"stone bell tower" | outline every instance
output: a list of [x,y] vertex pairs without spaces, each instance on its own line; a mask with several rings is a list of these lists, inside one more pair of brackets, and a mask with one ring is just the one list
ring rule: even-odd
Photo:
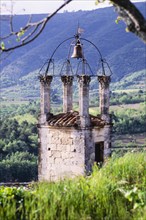
[[[51,114],[51,96],[50,98],[51,84],[52,80],[55,80],[55,77],[47,74],[40,76],[41,94],[41,113],[39,119],[38,129],[39,133],[39,181],[45,180],[50,181],[54,181],[68,177],[72,177],[82,175],[91,171],[93,164],[104,162],[105,159],[110,156],[111,150],[111,130],[112,126],[109,113],[109,92],[110,76],[102,75],[99,76],[95,75],[95,79],[99,83],[100,115],[94,116],[89,114],[89,92],[91,77],[91,75],[85,72],[81,72],[80,74],[73,75],[66,73],[60,76],[60,82],[62,83],[63,91],[63,112],[55,115]],[[79,95],[79,111],[73,111],[73,84],[76,79],[78,83]],[[72,58],[86,59],[82,53],[80,40],[79,36],[76,36],[75,50],[78,50],[78,44],[81,51],[76,51]]]

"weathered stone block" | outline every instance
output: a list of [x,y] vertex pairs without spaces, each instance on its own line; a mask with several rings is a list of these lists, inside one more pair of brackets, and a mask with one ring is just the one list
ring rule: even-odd
[[63,136],[65,137],[61,138],[61,143],[63,143],[65,145],[72,145],[73,143],[73,139],[68,137]]
[[61,152],[59,151],[52,151],[52,154],[53,158],[60,158],[61,156]]
[[49,157],[53,156],[52,155],[52,151],[50,150],[51,151],[46,152],[46,156]]
[[55,144],[50,144],[52,143],[49,144],[48,142],[47,147],[47,152],[50,148],[50,150],[56,150],[57,149],[57,145]]
[[68,159],[64,158],[66,159],[63,159],[63,164],[69,166],[71,163],[70,159],[66,158]]
[[[49,157],[45,158],[47,159],[47,167],[49,163],[50,164],[54,164],[54,160],[55,158],[53,156],[51,157],[47,158]],[[52,155],[53,155],[53,154],[52,153]]]
[[61,144],[62,143],[60,138],[55,136],[56,137],[53,136],[50,141],[52,144]]
[[68,152],[61,152],[62,161],[64,159],[66,159],[70,157],[70,153]]
[[65,150],[65,151],[70,152],[71,148],[70,150],[70,145],[66,145]]
[[59,151],[65,151],[66,145],[58,144],[57,143],[56,149]]
[[62,158],[55,158],[55,164],[62,164],[63,161]]

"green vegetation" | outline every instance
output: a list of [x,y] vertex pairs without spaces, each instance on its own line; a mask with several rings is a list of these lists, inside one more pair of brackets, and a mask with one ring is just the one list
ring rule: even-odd
[[[145,83],[146,71],[145,69],[138,72],[135,72],[126,76],[120,80],[121,81],[115,83],[111,83],[111,85],[110,104],[112,105],[131,104],[144,102],[146,98]],[[6,105],[7,105],[7,100],[8,100],[15,105],[15,103],[26,103],[31,102],[33,103],[34,101],[38,102],[40,96],[39,89],[39,81],[36,76],[37,76],[37,72],[36,71],[31,73],[27,76],[22,77],[22,79],[17,82],[17,85],[13,85],[9,86],[6,87],[1,90],[1,94],[0,101]],[[58,79],[60,78],[56,78],[52,81],[51,98],[52,103],[62,104],[62,87],[61,80]],[[98,93],[97,79],[93,78],[91,82],[90,89],[90,105],[93,106],[97,106],[99,102]],[[74,87],[74,102],[76,103],[78,100],[78,84],[75,80]]]
[[[31,76],[32,77],[24,76],[21,82],[22,87],[21,90],[21,94],[17,97],[17,93],[20,89],[20,85],[14,88],[3,90],[7,94],[7,98],[1,97],[1,117],[0,124],[1,122],[0,131],[0,156],[1,160],[0,165],[0,181],[29,181],[37,179],[37,156],[38,152],[37,129],[37,121],[40,108],[39,105],[39,101],[33,101],[33,97],[27,96],[31,94],[36,94],[36,100],[38,99],[39,89],[39,82],[31,87],[31,83],[35,81],[37,76],[33,72]],[[144,69],[143,71],[130,74],[119,82],[117,83],[112,83],[111,85],[110,104],[111,102],[110,110],[113,120],[113,136],[112,147],[122,147],[125,149],[116,149],[117,154],[122,155],[133,146],[138,147],[142,147],[146,146],[146,141],[144,138],[139,142],[140,135],[146,133],[145,123],[146,119],[145,110],[145,105],[144,101],[146,96],[143,83],[144,79]],[[51,111],[55,114],[62,111],[62,91],[58,78],[52,84],[52,107]],[[96,79],[91,81],[90,106],[90,113],[95,115],[99,114],[99,97]],[[78,85],[76,81],[74,84],[74,110],[78,110]],[[123,82],[130,82],[128,86]],[[139,135],[135,139],[135,134]],[[127,136],[131,134],[131,139]],[[17,92],[13,93],[12,97],[12,91]],[[122,136],[126,137],[124,140]]]
[[[135,104],[125,105],[115,105],[110,107],[110,112],[113,122],[113,131],[115,135],[124,134],[129,134],[142,133],[146,132],[146,125],[145,127],[146,116],[145,111],[146,113],[146,108],[145,103],[141,103],[135,106]],[[89,114],[97,115],[99,112],[99,108],[95,107],[91,107],[89,112],[91,113]]]
[[37,120],[36,118],[38,113],[37,112],[37,103],[30,103],[27,105],[16,105],[7,107],[4,105],[1,116],[0,125],[0,159],[1,157],[0,166],[0,182],[17,181],[23,182],[24,181],[31,181],[37,179],[37,165],[38,145],[37,128],[36,124]]
[[39,102],[33,101],[13,101],[9,102],[8,100],[6,101],[1,101],[0,104],[1,108],[0,110],[1,120],[4,120],[6,118],[11,118],[16,117],[17,119],[18,115],[20,120],[20,116],[23,116],[28,113],[31,117],[29,119],[31,123],[31,119],[32,120],[34,121],[38,116],[40,108],[39,107]]
[[14,181],[21,181],[19,182],[35,180],[37,179],[37,157],[38,153],[37,134],[37,130],[36,125],[26,122],[28,121],[23,121],[20,125],[16,119],[5,119],[4,121],[0,121],[0,155],[1,159],[0,164],[0,180],[1,182]]
[[121,109],[115,110],[113,114],[114,130],[116,133],[117,134],[128,134],[141,133],[146,132],[146,128],[145,124],[146,120],[145,108],[146,108],[144,104],[140,104],[138,109],[132,109],[132,104],[128,109],[128,106],[124,108],[124,107],[121,106]]
[[131,73],[125,76],[118,82],[112,84],[112,85],[114,89],[119,89],[117,90],[121,89],[123,90],[124,89],[139,90],[143,89],[144,91],[145,86],[146,70],[146,69],[144,69],[142,70],[137,72]]
[[[29,181],[37,179],[37,156],[38,150],[37,131],[37,127],[36,125],[40,107],[39,106],[39,102],[33,101],[21,101],[11,101],[10,103],[5,101],[1,101],[1,117],[0,124],[1,122],[0,131],[0,155],[1,159],[0,166],[0,181],[4,182],[9,181]],[[134,134],[139,134],[139,136],[146,131],[145,126],[146,117],[145,112],[145,106],[144,101],[145,95],[144,90],[137,90],[128,91],[127,90],[120,92],[119,90],[115,90],[114,93],[111,93],[111,103],[113,104],[110,108],[110,112],[112,116],[114,125],[113,130],[114,137],[118,136],[118,140],[113,140],[113,147],[122,147],[127,149],[117,150],[116,151],[119,155],[123,155],[129,148],[133,146],[140,147],[144,147],[146,144],[146,140],[144,139],[140,142],[135,140]],[[58,94],[59,92],[56,87],[54,87],[53,94],[52,107],[52,111],[54,114],[61,111],[62,108],[61,101]],[[99,108],[94,106],[98,106],[98,99],[97,101],[98,94],[93,90],[91,94],[90,113],[96,115],[99,113]],[[74,109],[78,110],[78,105],[77,101],[78,99],[77,95],[75,95]],[[119,135],[133,135],[132,138],[125,140]],[[131,104],[132,101],[136,104]]]
[[122,91],[124,92],[115,91],[117,92],[112,92],[111,97],[111,102],[110,100],[111,105],[131,104],[140,103],[145,101],[145,94],[143,90],[136,91],[134,90],[130,92],[126,92],[126,90]]
[[139,147],[144,146],[144,143],[146,146],[146,137],[145,133],[140,133],[135,134],[130,134],[118,135],[116,134],[113,139],[112,142],[113,142],[113,146],[118,147],[132,147],[132,145],[135,146]]
[[145,189],[146,185],[145,176],[145,168],[146,164],[145,157],[145,152],[141,153],[127,153],[124,157],[118,158],[114,157],[107,162],[100,170],[95,165],[92,175],[87,177],[80,177],[70,180],[66,180],[53,183],[41,183],[32,185],[29,189],[21,187],[20,188],[12,187],[1,187],[0,192],[0,218],[4,220],[10,219],[8,220],[31,220],[29,219],[38,220],[66,220],[64,219],[73,220],[83,219],[86,220],[88,219],[95,220],[138,220],[136,219],[145,220],[146,216],[146,203],[145,199],[146,195]]

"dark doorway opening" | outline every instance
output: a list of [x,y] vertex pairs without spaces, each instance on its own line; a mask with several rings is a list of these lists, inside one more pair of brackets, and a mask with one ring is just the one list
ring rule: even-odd
[[98,164],[103,163],[104,159],[104,142],[98,142],[96,143],[95,144],[95,162]]

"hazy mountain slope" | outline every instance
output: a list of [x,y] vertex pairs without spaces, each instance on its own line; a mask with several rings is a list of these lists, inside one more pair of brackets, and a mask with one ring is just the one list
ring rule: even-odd
[[146,74],[146,70],[140,70],[142,71],[131,73],[133,74],[129,74],[124,77],[118,82],[112,83],[111,85],[112,89],[118,89],[116,90],[121,89],[119,90],[126,89],[137,89],[145,91],[145,84]]
[[[13,85],[16,81],[16,80],[36,70],[36,74],[41,66],[50,56],[58,44],[65,39],[74,35],[77,27],[78,21],[80,22],[80,25],[85,31],[82,37],[86,38],[94,43],[100,50],[102,54],[107,60],[111,67],[114,74],[113,76],[113,80],[117,80],[129,73],[137,71],[145,68],[145,47],[143,43],[134,35],[130,33],[126,33],[125,28],[123,23],[121,21],[118,25],[114,22],[117,16],[112,7],[111,8],[107,8],[90,11],[81,11],[69,13],[57,14],[48,24],[45,30],[39,38],[30,44],[17,50],[2,63],[1,69],[2,81],[1,85],[5,87],[9,86],[13,81]],[[98,56],[97,59],[92,51],[94,48],[88,45],[86,49],[85,48],[85,53],[89,59],[91,65],[94,70],[95,59],[99,60]],[[67,53],[67,44],[66,46],[61,47],[56,54],[55,59],[56,61],[65,58]],[[26,16],[19,15],[15,17],[17,27],[21,25],[26,20]],[[144,3],[138,3],[137,5],[144,14]],[[38,20],[45,15],[34,15],[34,19]],[[6,31],[6,27],[1,30],[4,32]],[[5,80],[7,80],[8,84]]]

